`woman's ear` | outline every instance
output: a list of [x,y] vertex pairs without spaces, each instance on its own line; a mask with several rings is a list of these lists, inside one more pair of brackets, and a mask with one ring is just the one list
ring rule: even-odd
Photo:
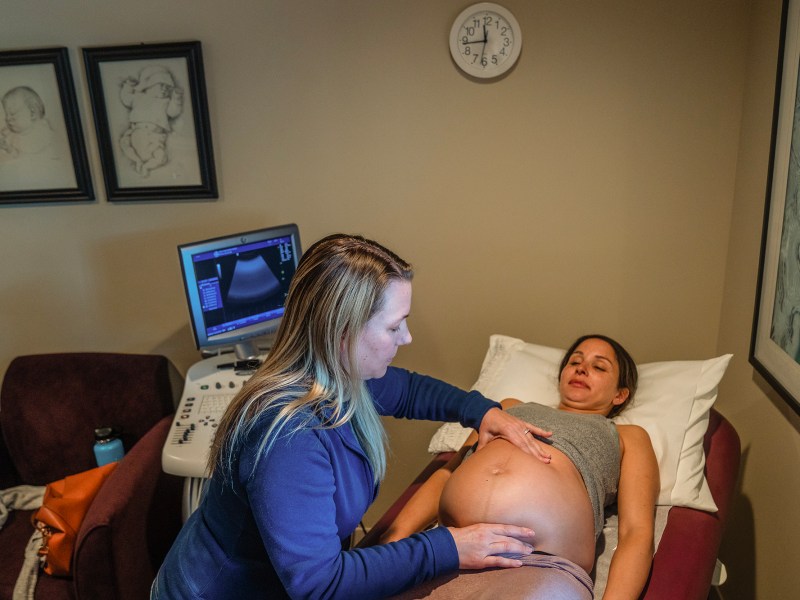
[[350,363],[349,356],[349,336],[345,333],[340,340],[340,359],[343,367],[346,372],[349,372]]
[[617,393],[613,400],[612,399],[612,404],[617,406],[622,404],[626,402],[630,395],[630,390],[627,388],[619,388]]

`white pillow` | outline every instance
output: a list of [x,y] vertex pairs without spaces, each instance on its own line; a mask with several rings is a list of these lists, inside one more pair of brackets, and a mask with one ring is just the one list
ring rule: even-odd
[[[729,354],[708,360],[659,362],[639,365],[639,386],[633,402],[613,421],[623,424],[637,424],[646,429],[651,439],[659,466],[661,485],[657,505],[684,506],[712,512],[717,510],[703,473],[705,462],[703,439],[708,425],[709,411],[717,397],[717,387],[732,356]],[[501,335],[493,335],[477,381],[473,387],[491,399],[499,401],[511,396],[525,402],[535,401],[553,407],[559,406],[558,369],[564,350],[527,343],[519,339]],[[470,432],[456,423],[448,423],[440,427],[430,441],[429,452],[434,453],[459,449]]]

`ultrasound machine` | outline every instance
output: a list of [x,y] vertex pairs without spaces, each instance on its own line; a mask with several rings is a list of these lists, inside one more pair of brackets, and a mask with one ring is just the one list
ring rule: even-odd
[[207,460],[210,446],[222,416],[228,404],[261,363],[268,350],[267,339],[276,332],[282,316],[290,281],[295,272],[301,253],[298,226],[290,224],[179,245],[178,251],[194,337],[203,359],[189,368],[180,402],[162,452],[162,467],[165,472],[185,477],[183,514],[185,520],[198,505],[207,476]]

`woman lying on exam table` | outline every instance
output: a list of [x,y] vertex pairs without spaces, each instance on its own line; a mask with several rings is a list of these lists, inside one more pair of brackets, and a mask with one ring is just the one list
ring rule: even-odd
[[389,544],[363,549],[347,550],[350,536],[375,498],[386,468],[385,435],[379,415],[457,422],[479,429],[479,447],[500,436],[545,467],[551,449],[526,433],[547,437],[550,433],[505,412],[477,392],[464,392],[440,381],[389,366],[399,347],[411,342],[407,321],[411,300],[412,267],[383,246],[358,236],[332,235],[317,242],[303,255],[289,290],[283,319],[270,355],[229,406],[221,422],[208,462],[212,476],[200,504],[185,524],[154,581],[151,594],[152,599],[337,598],[384,598],[443,573],[490,567],[520,567],[521,560],[496,555],[504,552],[524,556],[533,551],[534,532],[527,526],[475,522],[465,527],[444,527]]
[[511,572],[486,571],[433,580],[401,597],[434,599],[472,597],[482,591],[504,598],[547,599],[559,598],[580,599],[593,597],[590,573],[595,559],[595,542],[602,530],[604,507],[617,499],[619,520],[619,541],[611,563],[604,598],[637,598],[646,583],[653,555],[654,510],[659,486],[658,466],[648,434],[638,425],[615,425],[609,418],[623,410],[635,393],[638,377],[635,364],[623,346],[604,336],[589,335],[578,339],[567,351],[561,363],[559,381],[560,402],[558,409],[509,399],[502,403],[510,413],[552,430],[552,461],[547,465],[523,453],[502,439],[494,440],[470,455],[468,449],[475,441],[474,433],[450,464],[436,472],[409,501],[381,539],[384,543],[403,538],[429,525],[438,518],[442,525],[460,527],[479,522],[504,522],[532,528],[536,533],[534,554],[522,558],[528,567]]

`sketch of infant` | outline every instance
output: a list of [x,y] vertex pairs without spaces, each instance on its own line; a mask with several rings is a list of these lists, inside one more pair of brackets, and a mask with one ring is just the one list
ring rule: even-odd
[[159,66],[147,66],[141,70],[138,79],[128,78],[121,84],[120,97],[122,104],[129,109],[129,126],[120,138],[119,143],[124,156],[131,160],[136,171],[143,177],[147,177],[152,170],[162,166],[168,162],[167,139],[172,130],[172,123],[183,111],[183,90],[176,86],[174,78],[166,68]]
[[5,115],[5,126],[0,131],[0,153],[4,154],[5,159],[16,159],[31,155],[45,156],[54,150],[55,142],[54,133],[48,120],[45,116],[45,107],[39,94],[29,87],[25,86],[18,86],[8,91],[2,98],[2,104]]

